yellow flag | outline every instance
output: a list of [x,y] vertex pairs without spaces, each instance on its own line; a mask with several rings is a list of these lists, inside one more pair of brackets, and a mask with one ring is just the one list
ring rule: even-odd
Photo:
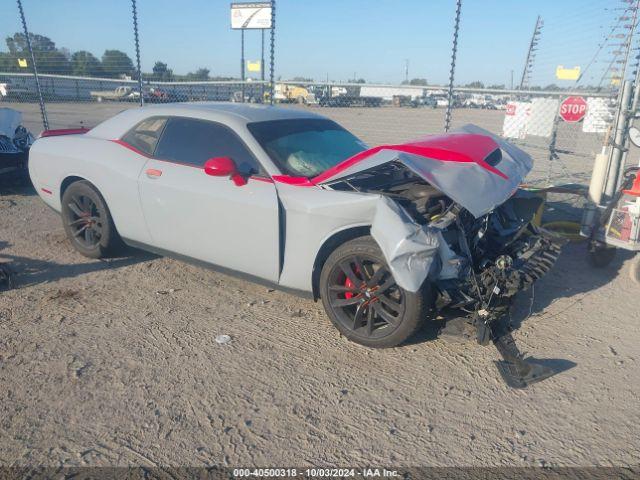
[[27,59],[25,58],[18,58],[18,66],[21,68],[27,68],[28,64],[27,63]]
[[261,62],[259,61],[254,62],[248,61],[247,64],[247,70],[250,72],[260,72],[261,70]]
[[560,80],[576,80],[579,78],[581,69],[578,65],[573,68],[566,68],[565,69],[563,65],[559,65],[556,70],[556,78]]

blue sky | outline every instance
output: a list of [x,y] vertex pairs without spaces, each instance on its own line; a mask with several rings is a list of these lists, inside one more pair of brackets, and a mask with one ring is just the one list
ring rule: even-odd
[[[448,77],[455,0],[277,0],[276,74],[285,78],[301,75],[320,80],[347,80],[355,74],[371,82],[399,82],[404,79],[404,60],[409,59],[409,77],[426,77],[430,83],[446,83]],[[559,64],[585,67],[612,23],[611,19],[621,13],[611,10],[623,0],[463,0],[456,83],[466,83],[474,80],[509,85],[512,69],[517,83],[523,67],[526,51],[537,15],[543,15],[545,25],[533,77],[534,83],[563,83],[554,79],[555,67]],[[239,75],[240,32],[230,30],[229,0],[138,0],[143,69],[149,71],[156,60],[166,61],[176,73],[186,73],[199,67],[208,67],[214,75]],[[100,56],[107,47],[121,49],[133,56],[130,0],[23,0],[30,30],[51,37],[59,47],[66,47],[72,51],[84,49]],[[0,34],[4,36],[19,30],[17,8],[12,0],[9,14],[0,19]],[[259,59],[260,32],[251,31],[246,33],[246,59]],[[605,48],[585,80],[597,83],[609,57],[611,48]]]

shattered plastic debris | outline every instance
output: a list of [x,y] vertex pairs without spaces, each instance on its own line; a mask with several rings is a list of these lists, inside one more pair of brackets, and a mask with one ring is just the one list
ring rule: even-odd
[[176,291],[177,290],[172,288],[167,290],[162,290],[156,291],[156,294],[159,295],[164,295],[172,293]]
[[215,339],[216,343],[220,345],[224,345],[229,343],[231,342],[231,338],[230,336],[225,334],[220,334],[222,335],[217,335]]

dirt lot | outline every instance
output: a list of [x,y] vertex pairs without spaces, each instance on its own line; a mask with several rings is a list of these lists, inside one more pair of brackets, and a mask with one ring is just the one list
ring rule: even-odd
[[[66,240],[59,219],[29,189],[0,185],[0,261],[15,271],[16,289],[0,292],[0,465],[206,465],[257,466],[400,465],[404,466],[503,465],[637,465],[640,461],[637,427],[640,422],[639,287],[628,278],[629,256],[620,255],[609,268],[594,270],[586,265],[582,244],[567,246],[555,269],[531,291],[520,296],[512,316],[515,323],[522,323],[515,337],[522,349],[537,357],[576,363],[574,367],[526,390],[510,390],[504,385],[492,363],[499,357],[493,347],[448,343],[435,338],[435,327],[426,328],[410,346],[381,351],[360,347],[341,338],[325,316],[320,305],[219,274],[136,251],[110,261],[89,261],[73,251]],[[227,333],[233,341],[219,346],[215,337]]]

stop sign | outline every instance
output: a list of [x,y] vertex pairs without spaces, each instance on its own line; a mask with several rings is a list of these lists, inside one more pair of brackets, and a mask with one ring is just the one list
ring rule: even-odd
[[565,122],[574,123],[583,119],[587,110],[587,104],[584,98],[580,96],[570,96],[561,103],[559,113],[561,117]]

